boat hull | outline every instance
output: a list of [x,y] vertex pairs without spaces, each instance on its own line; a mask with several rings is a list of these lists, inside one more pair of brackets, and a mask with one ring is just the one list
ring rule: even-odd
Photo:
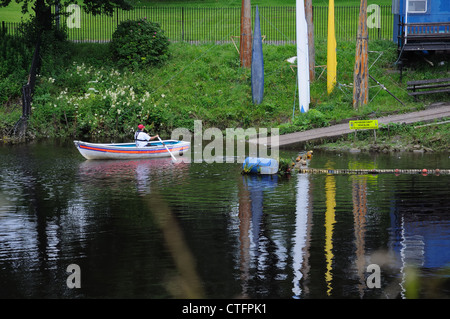
[[160,142],[151,142],[151,146],[142,147],[138,147],[133,143],[113,143],[109,144],[93,143],[78,141],[73,142],[82,156],[89,160],[108,159],[142,159],[164,157],[170,157],[171,155],[166,148],[167,147],[174,156],[180,156],[189,150],[190,142],[173,140],[164,140],[164,145]]

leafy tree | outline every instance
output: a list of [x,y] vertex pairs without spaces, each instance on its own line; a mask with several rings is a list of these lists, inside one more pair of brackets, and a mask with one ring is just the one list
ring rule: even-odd
[[137,68],[143,65],[156,65],[161,63],[168,59],[169,55],[168,51],[169,41],[158,23],[148,21],[146,18],[136,21],[128,20],[121,23],[113,34],[110,46],[114,58],[120,66],[129,66]]
[[[52,27],[52,23],[54,16],[51,12],[51,7],[55,5],[61,5],[65,6],[71,4],[79,3],[81,1],[73,0],[15,0],[16,3],[22,4],[22,13],[24,14],[28,12],[30,6],[34,12],[37,30],[50,30]],[[95,15],[98,14],[107,14],[111,15],[116,7],[128,10],[132,7],[127,0],[82,0],[83,4],[82,5],[86,11]],[[5,7],[9,5],[12,0],[0,0],[0,7]]]

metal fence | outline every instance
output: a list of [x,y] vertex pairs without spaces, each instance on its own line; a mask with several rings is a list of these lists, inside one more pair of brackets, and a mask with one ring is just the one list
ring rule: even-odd
[[[233,37],[239,37],[241,11],[240,7],[232,8],[195,8],[173,7],[136,7],[130,11],[116,9],[111,16],[102,15],[94,16],[85,12],[82,8],[73,5],[61,10],[69,14],[65,17],[61,17],[60,25],[66,27],[69,40],[79,42],[110,42],[113,33],[121,22],[127,20],[145,19],[159,23],[171,41],[204,42],[229,42]],[[295,42],[296,22],[295,16],[296,12],[295,7],[260,7],[261,29],[266,42],[273,43]],[[391,6],[376,6],[374,10],[368,12],[369,39],[393,39],[393,15],[391,11]],[[356,38],[359,13],[359,7],[344,7],[336,6],[335,11],[335,21],[336,39],[341,40],[351,40]],[[328,19],[328,6],[313,6],[314,36],[318,39],[327,37]],[[10,34],[17,34],[19,23],[2,23],[3,30]],[[253,7],[253,16],[256,7]]]
[[19,29],[21,23],[17,22],[8,22],[2,21],[0,27],[0,34],[8,34],[14,36],[20,36]]

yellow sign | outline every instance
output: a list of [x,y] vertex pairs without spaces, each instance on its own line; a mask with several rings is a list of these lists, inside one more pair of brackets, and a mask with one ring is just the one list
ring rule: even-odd
[[356,120],[352,121],[349,121],[349,128],[352,129],[378,129],[378,120]]

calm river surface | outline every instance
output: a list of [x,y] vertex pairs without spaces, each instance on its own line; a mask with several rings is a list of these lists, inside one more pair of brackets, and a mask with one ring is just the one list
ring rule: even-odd
[[[173,163],[171,159],[119,161],[86,161],[78,152],[71,141],[59,142],[52,141],[0,147],[0,298],[7,298],[284,298],[404,298],[411,296],[426,298],[450,298],[450,175],[393,174],[363,175],[295,174],[289,177],[241,176],[241,164]],[[310,167],[325,168],[450,168],[449,154],[412,154],[400,153],[391,155],[332,153],[315,152]],[[415,278],[416,289],[407,290],[407,278]],[[279,151],[283,157],[295,157],[296,151]],[[72,263],[80,268],[73,274],[66,270]],[[81,288],[68,288],[68,282],[81,284]]]

